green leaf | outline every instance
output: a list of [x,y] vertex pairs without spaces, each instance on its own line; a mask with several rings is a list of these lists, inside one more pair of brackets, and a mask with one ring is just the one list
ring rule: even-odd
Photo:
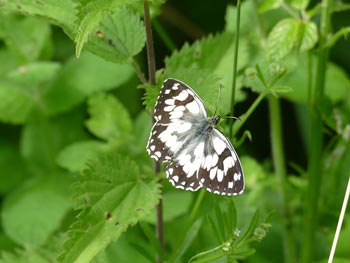
[[57,164],[64,168],[65,168],[72,172],[77,172],[82,170],[86,166],[87,162],[96,158],[99,153],[101,153],[106,150],[106,145],[98,141],[94,141],[90,140],[91,141],[82,141],[71,144],[66,147],[58,154],[57,159]]
[[5,251],[1,252],[0,263],[45,263],[49,262],[47,258],[44,258],[41,254],[36,252],[36,251],[29,249],[25,250],[23,250],[19,252],[17,250],[17,253],[12,253]]
[[56,172],[58,168],[56,164],[56,157],[57,155],[63,147],[77,140],[86,140],[87,136],[86,131],[83,130],[83,118],[82,114],[79,110],[73,111],[66,115],[60,115],[53,118],[49,118],[37,110],[35,110],[22,130],[20,141],[20,152],[26,163],[28,168],[33,174],[38,175],[38,174],[45,175],[49,173]]
[[90,115],[90,119],[86,121],[86,125],[89,130],[95,135],[100,138],[105,140],[117,143],[124,143],[130,136],[132,125],[130,117],[128,112],[117,98],[112,95],[104,94],[105,93],[100,93],[91,96],[88,101],[88,111]]
[[308,6],[310,2],[310,0],[287,0],[287,4],[288,3],[293,7],[301,11],[306,9]]
[[0,194],[2,194],[10,192],[27,177],[29,176],[24,163],[22,159],[15,143],[11,143],[9,139],[3,136],[0,139]]
[[315,46],[318,40],[318,34],[317,27],[315,23],[311,21],[306,21],[308,22],[300,23],[299,28],[298,37],[298,41],[299,40],[297,45],[299,52],[303,52],[309,50]]
[[[130,22],[131,17],[129,11],[122,7],[127,4],[131,4],[139,0],[121,0],[117,1],[111,0],[96,0],[85,2],[80,8],[78,17],[79,17],[77,32],[75,39],[76,45],[76,55],[79,56],[85,43],[88,41],[89,35],[94,35],[99,30],[95,31],[98,27],[105,24],[105,26],[100,29],[107,29],[107,32],[101,31],[102,35],[97,33],[97,37],[107,34],[107,37],[117,37],[117,39],[112,39],[112,44],[116,45],[119,51],[124,50],[133,51],[134,45],[128,50],[127,44],[134,43],[135,37],[135,33],[140,32],[139,29],[140,21],[134,25],[135,21],[134,17]],[[119,42],[114,43],[113,40],[116,40]],[[115,12],[112,16],[109,14]],[[105,18],[107,22],[103,22]],[[107,38],[107,42],[111,40]],[[112,34],[117,33],[117,36]],[[118,45],[124,46],[122,48]],[[112,51],[108,54],[111,55]],[[121,42],[117,40],[123,40]]]
[[2,222],[5,233],[13,240],[23,246],[36,246],[44,244],[55,229],[59,227],[63,218],[68,210],[72,207],[69,198],[67,188],[70,183],[70,179],[63,174],[56,174],[53,176],[36,178],[27,182],[21,187],[7,196],[4,202],[2,212]]
[[7,79],[23,87],[29,87],[32,94],[33,98],[38,99],[37,97],[41,94],[44,88],[45,84],[53,79],[61,68],[61,64],[54,62],[31,62],[33,63],[26,64],[16,68],[7,74]]
[[45,112],[51,115],[67,111],[83,101],[88,96],[95,92],[109,90],[118,87],[126,82],[133,75],[133,68],[129,65],[122,65],[108,62],[88,52],[84,52],[79,59],[74,57],[69,60],[52,84],[43,95],[43,101]]
[[124,7],[113,14],[106,14],[97,26],[89,36],[89,39],[86,48],[93,53],[109,61],[120,63],[130,63],[133,56],[137,55],[142,49],[144,47],[146,38],[144,26],[139,16],[133,13]]
[[26,15],[35,15],[47,18],[51,22],[63,28],[68,35],[72,36],[75,27],[74,22],[77,20],[76,15],[76,1],[59,1],[53,0],[37,1],[19,0],[15,1],[11,0],[2,0],[1,3],[1,8],[3,11],[7,11],[19,13]]
[[259,13],[263,13],[280,7],[283,2],[283,0],[267,0],[260,2],[258,9]]
[[64,246],[64,252],[59,258],[59,262],[76,263],[81,263],[90,262],[95,256],[99,252],[116,239],[130,226],[143,219],[146,214],[153,210],[159,199],[159,187],[155,179],[147,182],[143,180],[138,167],[136,163],[128,158],[119,156],[114,153],[102,156],[97,160],[91,162],[88,169],[84,170],[78,177],[74,185],[75,193],[75,207],[82,210],[78,217],[76,222],[72,225],[68,233],[69,237]]
[[[2,27],[2,31],[1,35],[5,42],[8,48],[15,54],[17,58],[20,63],[25,63],[36,60],[39,56],[47,42],[50,35],[50,29],[49,24],[41,19],[34,17],[25,17],[20,18],[13,16],[6,15],[2,17],[0,24]],[[27,34],[23,34],[24,31]]]
[[[307,62],[309,61],[306,55],[293,55],[288,57],[286,61],[288,64],[288,71],[285,76],[281,80],[278,85],[281,86],[287,86],[293,89],[293,92],[284,93],[279,95],[292,101],[302,103],[306,103],[308,96],[308,90],[305,84],[307,80],[308,74],[308,63],[312,64],[314,68],[317,65],[315,61],[316,57],[311,57],[311,62]],[[325,93],[328,98],[334,103],[343,100],[346,96],[350,81],[348,75],[341,68],[334,64],[329,62],[327,68],[326,74]],[[315,74],[316,70],[312,69],[313,74]],[[310,78],[315,78],[312,74]]]
[[13,83],[8,82],[0,81],[0,121],[8,123],[16,124],[20,124],[25,123],[32,109],[34,103],[28,91],[24,90],[19,86]]
[[188,249],[193,242],[193,241],[197,236],[199,231],[202,224],[202,219],[200,218],[196,220],[187,232],[187,233],[184,240],[180,246],[175,254],[173,262],[175,263],[179,261],[183,255]]
[[[186,212],[188,212],[193,200],[193,196],[190,192],[184,191],[170,191],[172,192],[167,192],[163,194],[163,203],[164,207],[167,207],[163,214],[163,222],[170,222],[170,221],[175,219],[180,216],[186,214]],[[146,220],[151,223],[156,224],[156,215],[154,214],[150,214]]]
[[[222,86],[219,109],[223,114],[229,112],[232,82],[233,60],[234,49],[233,48],[233,41],[234,39],[232,33],[225,32],[223,33],[209,36],[201,40],[195,42],[191,45],[185,44],[180,51],[175,51],[170,57],[165,59],[166,67],[165,75],[169,77],[175,77],[178,72],[182,72],[185,70],[189,72],[194,71],[199,69],[205,72],[209,71],[212,76],[216,78],[215,89],[211,94],[217,93],[220,85]],[[238,66],[238,70],[242,69],[248,63],[249,59],[248,45],[246,45],[245,41],[242,37],[239,53]],[[244,97],[244,96],[237,87],[236,96],[236,100],[241,101]],[[213,99],[218,98],[215,96],[208,95]],[[187,83],[185,79],[179,78],[178,79],[186,82]]]
[[275,25],[269,34],[267,41],[267,50],[269,58],[273,61],[279,60],[288,55],[291,51],[295,43],[298,31],[299,26],[299,22],[297,20],[290,18],[281,20],[277,25]]
[[[256,3],[255,3],[251,1],[242,1],[241,4],[240,27],[240,35],[244,34],[252,34],[254,30],[252,30],[258,23],[256,13]],[[231,32],[234,33],[236,32],[236,25],[237,7],[235,6],[229,5],[226,10],[225,20],[226,24],[225,27],[225,31]],[[266,0],[262,2],[267,2]],[[240,47],[241,49],[241,44]]]
[[35,104],[40,105],[40,96],[43,91],[45,84],[53,78],[60,67],[60,65],[56,63],[42,62],[35,62],[16,68],[7,74],[3,81],[0,81],[0,99],[2,102],[0,105],[0,120],[6,122],[17,124],[25,123]]

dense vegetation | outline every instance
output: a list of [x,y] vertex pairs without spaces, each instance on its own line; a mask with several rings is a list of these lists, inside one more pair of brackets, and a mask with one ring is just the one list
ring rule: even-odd
[[[1,0],[0,5],[0,256],[0,263],[95,262],[261,262],[327,262],[349,176],[350,150],[350,63],[349,40],[344,38],[350,31],[349,5],[338,1],[276,0],[261,1],[247,0],[240,4],[223,1],[149,1],[129,0],[55,1]],[[165,178],[164,167],[158,172],[145,150],[152,123],[151,115],[162,81],[168,77],[176,78],[187,83],[201,96],[210,114],[229,115],[239,117],[236,121],[222,121],[219,127],[231,140],[241,159],[245,174],[246,188],[242,195],[235,197],[218,196],[204,191],[190,192],[173,188]],[[334,262],[349,262],[349,218],[348,213],[339,239]],[[144,26],[153,28],[154,45],[149,41],[151,36]],[[154,47],[154,57],[146,50],[146,39],[149,48]]]

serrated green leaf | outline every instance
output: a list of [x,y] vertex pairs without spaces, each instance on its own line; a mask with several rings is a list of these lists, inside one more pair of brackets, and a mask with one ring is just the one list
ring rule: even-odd
[[34,179],[28,182],[6,197],[4,202],[2,212],[2,224],[5,232],[10,238],[23,246],[35,246],[42,245],[49,237],[60,225],[63,218],[71,205],[67,188],[70,183],[70,179],[65,174],[57,174],[56,176],[44,177]]
[[269,58],[273,61],[279,60],[288,55],[291,51],[295,43],[298,31],[299,23],[297,20],[290,18],[281,20],[277,25],[275,25],[269,34],[267,41],[267,50]]
[[[207,110],[211,113],[214,113],[217,99],[217,95],[219,90],[219,81],[217,77],[212,74],[207,70],[201,70],[194,66],[189,68],[180,68],[175,71],[168,72],[168,71],[165,72],[165,76],[177,79],[185,83],[191,87],[201,98],[204,102]],[[156,98],[155,96],[153,105],[155,105]]]
[[72,172],[77,172],[82,170],[86,165],[90,161],[96,158],[98,154],[103,152],[107,148],[105,144],[98,141],[94,141],[90,140],[91,141],[84,141],[76,142],[66,147],[58,154],[57,159],[57,164],[64,168],[65,168]]
[[86,121],[86,125],[91,132],[98,137],[107,141],[117,143],[124,143],[130,136],[131,129],[132,125],[130,117],[128,112],[117,98],[111,95],[100,93],[91,96],[88,101],[88,111],[90,115],[90,119]]
[[187,43],[178,51],[173,52],[173,54],[165,59],[166,67],[167,72],[175,72],[181,68],[189,68],[193,66],[196,66],[202,69],[214,70],[216,67],[224,57],[233,41],[233,35],[229,33],[222,33],[214,36],[210,35],[205,38],[195,42],[191,45],[187,44]]
[[35,62],[17,68],[8,73],[4,79],[7,79],[0,82],[0,99],[2,102],[0,105],[0,120],[6,122],[17,124],[25,123],[35,104],[40,105],[40,95],[44,89],[44,85],[53,78],[60,67],[58,63],[40,62]]
[[[79,18],[77,30],[77,34],[75,38],[76,46],[76,53],[77,57],[79,57],[83,47],[86,42],[88,41],[89,35],[94,33],[94,31],[98,26],[100,22],[112,12],[116,12],[117,17],[116,23],[122,23],[122,31],[118,33],[126,34],[123,36],[121,35],[116,37],[121,37],[125,40],[124,36],[128,36],[133,39],[134,35],[129,35],[127,31],[128,27],[125,26],[130,25],[129,29],[133,29],[132,25],[125,15],[124,11],[119,12],[121,8],[127,4],[131,4],[139,0],[121,0],[117,1],[111,0],[95,0],[93,1],[88,1],[82,4],[79,8]],[[117,13],[121,14],[120,18]],[[122,21],[118,21],[118,17],[119,18]],[[113,25],[117,28],[119,26]],[[105,33],[102,31],[103,35]]]
[[25,15],[36,15],[47,18],[51,22],[62,27],[67,34],[71,37],[73,36],[73,32],[75,27],[74,23],[76,20],[76,1],[61,1],[51,0],[39,1],[17,0],[16,1],[10,0],[2,0],[1,3],[1,10],[24,14]]
[[[213,36],[209,36],[201,40],[197,41],[191,45],[185,44],[180,51],[175,51],[170,57],[165,59],[166,65],[165,75],[169,77],[176,78],[175,75],[185,70],[189,72],[199,70],[204,72],[209,71],[214,79],[216,77],[216,84],[213,92],[217,93],[220,85],[222,87],[220,101],[218,110],[223,114],[230,112],[230,103],[232,83],[233,59],[234,50],[233,47],[233,34],[226,32]],[[238,66],[238,71],[245,66],[249,60],[249,54],[243,38],[241,42],[239,53]],[[238,101],[243,100],[244,96],[237,87],[236,93],[236,98]],[[185,79],[177,77],[178,79],[188,83]],[[213,99],[217,97],[215,96],[209,96]],[[196,76],[201,78],[204,76]]]
[[131,65],[122,65],[109,62],[88,52],[84,52],[79,59],[72,57],[67,63],[52,84],[43,95],[43,101],[42,103],[46,113],[52,115],[70,110],[72,108],[83,101],[88,96],[95,92],[109,90],[116,88],[123,84],[132,76],[133,72]]
[[[19,18],[15,16],[8,15],[2,17],[0,21],[2,28],[1,36],[4,40],[7,46],[15,55],[19,63],[27,63],[36,60],[40,55],[50,35],[50,29],[49,24],[45,21],[41,19],[34,17],[24,17]],[[24,31],[27,34],[23,34]]]
[[317,27],[314,22],[310,21],[306,21],[308,22],[300,23],[298,35],[298,41],[299,39],[297,46],[299,51],[302,52],[309,50],[315,46],[318,40],[318,34]]
[[124,7],[113,14],[106,14],[97,26],[89,36],[89,39],[86,48],[93,53],[102,57],[108,61],[111,61],[117,63],[130,63],[132,57],[139,53],[144,46],[146,38],[144,26],[139,16],[133,13]]
[[75,207],[82,210],[76,222],[71,226],[71,230],[68,233],[69,237],[64,246],[64,252],[59,258],[60,262],[75,263],[81,263],[90,262],[95,256],[99,252],[103,249],[110,243],[118,238],[123,231],[143,218],[148,213],[153,210],[159,199],[159,187],[155,179],[147,182],[143,180],[138,167],[136,163],[128,158],[119,156],[114,153],[113,154],[105,155],[90,163],[89,168],[79,175],[74,185],[75,193]]

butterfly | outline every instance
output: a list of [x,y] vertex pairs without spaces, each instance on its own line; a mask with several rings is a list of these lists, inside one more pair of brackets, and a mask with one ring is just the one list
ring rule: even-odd
[[203,188],[208,191],[216,194],[227,195],[237,195],[242,193],[244,189],[244,179],[243,170],[239,158],[227,137],[215,127],[220,120],[220,116],[207,117],[207,112],[203,102],[197,94],[186,84],[178,80],[169,78],[164,81],[156,103],[154,114],[155,122],[151,130],[150,135],[146,149],[151,158],[160,163],[166,162],[166,175],[168,180],[174,187],[194,191]]

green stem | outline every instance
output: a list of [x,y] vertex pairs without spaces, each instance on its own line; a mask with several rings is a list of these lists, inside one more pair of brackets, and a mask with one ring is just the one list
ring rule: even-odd
[[155,18],[152,20],[152,24],[155,30],[161,39],[162,39],[166,46],[169,50],[170,51],[172,51],[176,49],[176,45],[172,39],[169,36],[162,26],[159,22],[157,18]]
[[267,91],[259,94],[259,95],[252,104],[246,112],[246,113],[241,116],[240,119],[241,120],[236,121],[234,126],[232,136],[236,136],[235,135],[248,119],[250,116],[266,95],[268,93]]
[[275,97],[270,95],[268,100],[270,119],[271,144],[274,168],[277,179],[279,192],[279,197],[282,204],[282,208],[281,215],[284,220],[285,224],[283,230],[284,252],[284,258],[286,263],[292,263],[296,262],[296,258],[295,241],[293,235],[291,218],[289,205],[286,197],[287,193],[287,189],[286,188],[287,184],[286,180],[287,176],[285,161],[282,133],[281,112],[279,99]]
[[[319,109],[322,102],[324,92],[326,68],[328,57],[328,49],[325,48],[319,51],[317,61],[317,67],[315,87],[312,94],[309,104],[310,130],[310,145],[308,169],[308,185],[306,192],[305,208],[303,225],[304,233],[301,255],[301,262],[312,262],[315,242],[315,235],[318,218],[318,201],[322,180],[322,158],[323,136],[322,132],[323,128],[321,116]],[[320,29],[320,46],[324,47],[329,33],[330,19],[330,13],[331,0],[324,0],[322,4],[321,22]]]
[[[237,68],[238,55],[239,39],[240,19],[241,4],[240,0],[238,0],[237,3],[236,27],[235,34],[234,52],[233,69],[232,86],[231,97],[231,101],[230,105],[231,109],[231,116],[234,116],[234,110],[235,96],[236,88]],[[233,132],[233,119],[230,119],[229,132],[229,137],[232,138]]]
[[[150,15],[149,5],[147,0],[144,0],[144,17],[146,36],[147,58],[148,63],[149,81],[151,85],[156,85],[156,71],[155,56],[153,43],[152,30]],[[164,245],[163,222],[163,203],[161,198],[157,206],[157,217],[156,232],[159,243],[161,249],[161,253],[164,254]],[[154,164],[154,171],[156,175],[160,172],[160,165],[157,161]],[[157,257],[157,262],[160,263],[162,262],[160,256]],[[152,123],[154,123],[154,118],[152,118]],[[159,182],[161,185],[161,178]]]

